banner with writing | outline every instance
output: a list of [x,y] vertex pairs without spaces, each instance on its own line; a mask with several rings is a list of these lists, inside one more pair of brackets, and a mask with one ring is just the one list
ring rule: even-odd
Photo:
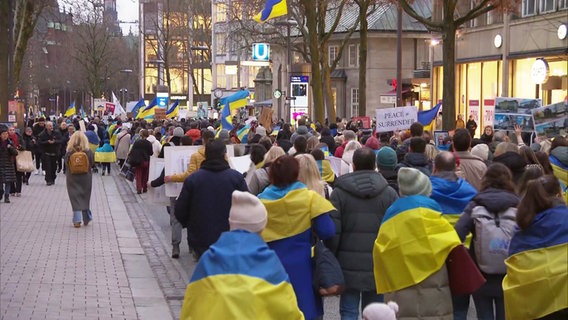
[[417,108],[414,106],[409,106],[407,107],[388,108],[380,109],[376,109],[376,132],[385,132],[399,130],[404,130],[409,129],[412,123],[417,122]]

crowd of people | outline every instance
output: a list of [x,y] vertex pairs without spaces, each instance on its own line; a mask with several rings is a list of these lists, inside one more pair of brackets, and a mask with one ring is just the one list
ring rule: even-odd
[[[189,249],[199,262],[187,288],[181,319],[198,318],[211,312],[221,318],[321,319],[323,314],[322,295],[339,295],[341,319],[396,319],[434,319],[466,319],[471,295],[453,295],[450,284],[460,279],[450,278],[446,262],[453,249],[464,243],[486,282],[471,294],[479,319],[565,319],[568,315],[568,260],[568,210],[566,206],[568,178],[568,139],[562,137],[524,141],[520,129],[510,133],[485,127],[481,137],[474,139],[470,124],[450,133],[448,148],[439,150],[422,124],[414,123],[408,130],[378,133],[355,122],[338,119],[328,125],[313,123],[302,117],[295,126],[282,122],[275,124],[276,130],[252,120],[244,137],[241,133],[244,123],[230,131],[219,128],[214,120],[110,121],[106,124],[95,118],[87,123],[62,119],[55,124],[41,120],[25,128],[23,136],[0,128],[0,184],[4,189],[5,201],[18,194],[31,175],[17,172],[14,161],[17,150],[31,150],[36,158],[36,174],[45,174],[46,185],[53,185],[58,172],[65,171],[75,226],[87,225],[93,218],[89,205],[92,175],[98,167],[96,161],[134,168],[137,194],[167,183],[184,183],[179,196],[170,198],[169,212],[172,235],[172,258],[179,258],[182,228],[187,228]],[[323,240],[341,267],[345,283],[333,289],[314,286],[312,247],[316,241]],[[198,144],[200,149],[191,155],[185,172],[148,181],[150,157],[163,157],[165,147]],[[227,144],[243,144],[252,162],[245,175],[231,168],[227,156]],[[76,152],[85,152],[90,171],[79,175],[71,173],[70,160]],[[101,174],[110,174],[111,165],[104,165]]]

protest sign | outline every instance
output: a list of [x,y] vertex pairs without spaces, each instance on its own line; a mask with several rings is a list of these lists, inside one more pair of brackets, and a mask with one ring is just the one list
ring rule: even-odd
[[[202,146],[172,146],[164,149],[165,171],[165,175],[168,176],[185,172],[188,168],[189,163],[191,155],[196,152]],[[169,197],[177,197],[180,192],[182,187],[182,183],[166,183],[165,194]]]
[[409,129],[412,123],[417,122],[417,108],[413,106],[407,107],[388,108],[380,109],[376,109],[376,132],[386,132],[398,130],[404,130]]
[[560,135],[566,134],[568,122],[568,101],[566,101],[534,109],[532,109],[532,112],[535,125],[535,130],[538,136],[554,137]]
[[228,160],[230,167],[235,170],[243,174],[248,171],[252,162],[249,155],[244,155],[246,156],[233,157],[229,157]]
[[[161,186],[154,188],[149,188],[149,192],[150,196],[149,200],[153,203],[157,205],[169,206],[170,202],[169,197],[166,196],[165,189],[165,184]],[[161,173],[165,166],[165,159],[155,157],[151,157],[149,167],[149,181],[152,181],[158,178],[161,174]]]
[[504,130],[515,130],[515,125],[519,125],[523,131],[531,132],[534,131],[534,123],[532,115],[532,109],[540,108],[542,105],[541,99],[527,99],[517,98],[499,97],[495,99],[495,113],[494,128]]

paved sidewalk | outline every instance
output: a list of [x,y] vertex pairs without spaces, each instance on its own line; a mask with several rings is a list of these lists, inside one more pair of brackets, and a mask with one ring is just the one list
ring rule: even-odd
[[0,319],[173,319],[168,303],[149,264],[112,176],[94,175],[91,202],[93,221],[88,226],[75,229],[72,224],[72,212],[65,185],[65,175],[58,174],[55,186],[46,186],[42,175],[32,175],[29,186],[23,186],[22,198],[11,197],[11,204],[0,203]]

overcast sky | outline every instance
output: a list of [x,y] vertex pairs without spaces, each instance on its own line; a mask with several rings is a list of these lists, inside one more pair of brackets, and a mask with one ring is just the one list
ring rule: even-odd
[[[131,22],[134,21],[138,21],[138,15],[139,7],[138,9],[139,0],[116,0],[117,9],[118,15],[118,19],[121,21],[127,21]],[[123,34],[128,34],[130,27],[132,26],[133,33],[138,33],[138,25],[136,24],[125,23],[120,25],[123,31]]]

